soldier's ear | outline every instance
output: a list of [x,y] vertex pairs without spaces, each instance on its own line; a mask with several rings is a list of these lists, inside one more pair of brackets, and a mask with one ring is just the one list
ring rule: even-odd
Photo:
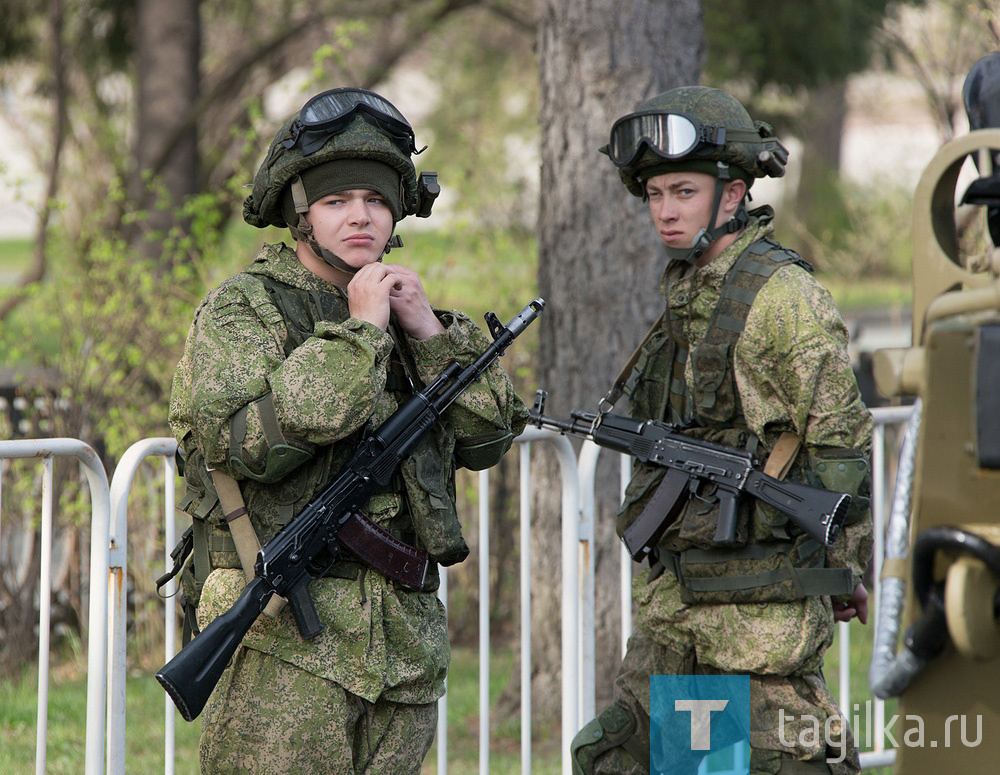
[[725,194],[723,200],[725,207],[731,207],[734,212],[748,192],[748,187],[743,179],[735,178],[726,183]]

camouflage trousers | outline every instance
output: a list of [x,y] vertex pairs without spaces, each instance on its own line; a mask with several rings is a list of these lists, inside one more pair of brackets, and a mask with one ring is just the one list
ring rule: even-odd
[[332,773],[347,775],[416,775],[432,743],[437,719],[437,704],[402,704],[381,700],[371,703],[349,693],[337,684],[304,671],[288,663],[255,650],[241,647],[212,695],[205,710],[200,743],[201,768],[204,775],[328,775]]
[[[850,727],[840,718],[832,718],[830,739],[838,742],[836,748],[827,748],[824,730],[827,718],[838,716],[837,708],[821,674],[780,675],[742,674],[748,676],[752,682],[744,715],[753,721],[730,744],[746,737],[751,747],[749,775],[819,774],[850,775],[861,770]],[[692,649],[674,650],[658,643],[640,629],[629,640],[628,649],[615,681],[613,704],[583,729],[574,742],[574,772],[598,775],[645,775],[650,772],[650,675],[727,675],[724,671],[697,663]],[[674,775],[696,775],[702,756],[688,745],[676,745],[665,739],[656,760],[671,763],[664,771]],[[814,736],[804,726],[804,719],[817,719],[819,734]],[[779,726],[778,709],[783,711],[787,720]],[[598,746],[589,742],[599,737],[604,738]]]

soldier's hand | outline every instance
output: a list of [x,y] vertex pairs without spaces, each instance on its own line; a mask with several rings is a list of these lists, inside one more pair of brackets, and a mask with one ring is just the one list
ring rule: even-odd
[[858,584],[848,601],[833,604],[835,620],[839,622],[848,622],[856,616],[862,624],[866,624],[868,619],[868,593],[863,584]]
[[403,328],[414,339],[421,340],[443,332],[444,328],[433,312],[418,274],[411,269],[397,264],[384,264],[385,268],[394,274],[397,280],[389,292],[389,306]]
[[395,286],[401,282],[397,274],[381,263],[374,263],[362,267],[353,277],[347,287],[348,303],[351,316],[372,323],[385,331],[388,325],[390,310],[390,294]]

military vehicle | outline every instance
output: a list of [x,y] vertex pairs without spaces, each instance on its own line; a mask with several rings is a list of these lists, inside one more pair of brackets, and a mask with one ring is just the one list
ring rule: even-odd
[[[943,145],[924,172],[914,195],[912,348],[877,351],[874,370],[877,387],[887,397],[917,396],[902,446],[881,579],[875,650],[869,676],[874,694],[883,698],[898,697],[894,774],[995,772],[1000,765],[1000,513],[1000,159],[1000,55],[982,58],[969,73],[963,92],[972,132]],[[905,633],[897,654],[897,635]]]

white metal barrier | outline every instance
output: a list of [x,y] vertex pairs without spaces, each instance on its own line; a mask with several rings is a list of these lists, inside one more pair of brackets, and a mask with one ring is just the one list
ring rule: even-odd
[[[107,595],[91,595],[88,647],[88,685],[86,775],[102,774],[117,775],[125,772],[125,673],[126,509],[133,478],[141,462],[150,455],[164,457],[165,565],[170,566],[169,552],[174,544],[174,439],[158,438],[139,441],[121,458],[110,487],[97,455],[81,441],[63,439],[0,442],[0,458],[45,457],[51,479],[51,456],[75,455],[85,464],[93,505],[90,589],[107,588]],[[552,432],[530,429],[517,439],[520,456],[520,546],[521,766],[524,773],[531,772],[531,719],[530,450],[535,441],[553,445],[560,465],[562,487],[561,563],[562,632],[561,750],[566,753],[577,730],[595,715],[594,655],[594,475],[600,448],[586,441],[577,459],[569,440]],[[479,772],[489,772],[489,472],[479,473],[479,594],[480,598],[479,627]],[[888,478],[885,442],[885,426],[906,422],[910,408],[875,409],[876,433],[873,448],[873,512],[876,528],[876,579],[880,571]],[[36,772],[45,772],[45,704],[47,697],[48,626],[47,591],[43,590],[44,619],[39,620],[45,651],[39,650],[39,719],[37,737]],[[839,702],[848,715],[851,708],[849,646],[850,624],[837,628],[840,652]],[[875,700],[875,750],[861,755],[863,768],[891,764],[896,752],[884,750],[884,704]],[[622,653],[631,630],[631,561],[622,547],[621,577]],[[437,741],[437,772],[447,773],[447,695],[441,699]],[[165,696],[165,773],[173,774],[175,708]],[[166,626],[165,661],[176,651],[174,605],[168,600],[165,615]],[[51,497],[43,510],[43,585],[45,580],[46,544],[51,542]],[[627,456],[620,456],[621,490],[628,481],[630,466]],[[441,598],[447,600],[447,574],[442,572]],[[568,756],[562,756],[562,772],[568,775],[571,769]]]
[[[522,773],[531,772],[531,597],[530,573],[531,555],[531,531],[530,464],[532,443],[541,442],[553,445],[559,464],[562,488],[561,509],[561,671],[561,708],[561,750],[568,751],[570,742],[584,720],[584,711],[579,701],[580,687],[578,682],[579,604],[578,597],[579,555],[582,538],[579,526],[579,483],[575,453],[568,439],[550,432],[529,428],[516,440],[519,446],[520,622],[522,637],[520,644],[521,740],[520,750]],[[489,691],[490,673],[489,585],[490,572],[489,529],[489,471],[480,471],[479,477],[479,772],[489,773],[490,713]],[[439,702],[437,745],[437,772],[442,775],[447,772],[447,693]],[[447,573],[442,568],[439,596],[447,602]],[[565,756],[562,766],[563,775],[570,775],[570,762]]]
[[[44,466],[42,496],[38,685],[35,769],[37,774],[45,773],[48,711],[51,581],[50,571],[54,504],[52,471],[53,457],[70,457],[79,461],[89,485],[92,512],[89,620],[87,717],[86,722],[86,773],[101,772],[105,721],[104,691],[108,675],[108,666],[105,660],[108,629],[102,625],[107,620],[108,600],[113,590],[112,580],[107,574],[109,550],[109,490],[107,476],[101,460],[90,446],[76,439],[53,438],[51,439],[0,441],[0,459],[41,458]],[[103,588],[108,594],[97,594]]]
[[[110,520],[112,529],[109,542],[109,575],[114,581],[109,592],[108,701],[107,768],[109,775],[125,774],[126,686],[126,607],[127,577],[127,515],[128,499],[134,477],[140,465],[149,456],[163,456],[164,476],[164,520],[165,566],[170,567],[169,553],[175,544],[174,492],[176,471],[174,454],[178,445],[173,438],[149,438],[133,444],[124,454],[116,467],[110,486]],[[165,695],[165,774],[172,775],[174,768],[174,723],[176,716],[172,702]],[[168,598],[165,616],[165,656],[168,660],[175,651],[176,615],[172,598]],[[172,596],[175,584],[171,579],[164,593]],[[98,775],[102,770],[91,770],[88,762],[87,775]]]

